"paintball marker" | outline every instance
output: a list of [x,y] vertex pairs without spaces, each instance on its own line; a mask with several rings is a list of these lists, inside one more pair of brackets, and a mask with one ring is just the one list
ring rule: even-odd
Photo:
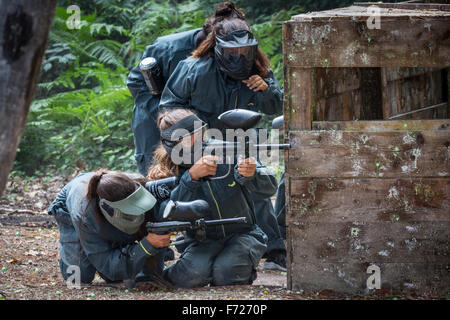
[[[179,232],[194,231],[196,240],[201,241],[205,240],[206,236],[206,230],[208,227],[221,225],[241,223],[246,223],[246,218],[244,217],[215,220],[207,220],[205,219],[211,212],[210,208],[207,202],[203,200],[197,200],[190,202],[183,202],[170,200],[164,211],[163,217],[169,220],[176,220],[178,221],[158,222],[147,222],[146,227],[148,232],[160,235],[167,234],[173,232]],[[183,243],[184,241],[172,243],[170,245],[177,245]]]
[[[213,154],[214,150],[222,150],[224,154],[228,154],[227,150],[233,150],[233,155],[239,153],[243,154],[247,159],[250,155],[250,151],[254,151],[257,155],[260,150],[285,150],[291,147],[289,143],[279,144],[259,144],[259,134],[253,134],[252,140],[256,140],[256,143],[250,143],[250,134],[248,132],[244,134],[244,143],[225,141],[206,143],[203,144],[203,155],[205,151],[209,151],[209,154]],[[250,110],[242,109],[234,109],[222,113],[218,118],[225,127],[227,129],[235,129],[233,130],[241,129],[246,131],[256,126],[256,125],[260,120],[262,116],[258,113]],[[283,123],[282,118],[280,123]]]
[[175,177],[171,177],[158,180],[150,181],[145,184],[145,187],[157,200],[162,201],[169,198],[170,197],[170,193],[177,185],[179,181],[178,182],[178,177],[174,176]]

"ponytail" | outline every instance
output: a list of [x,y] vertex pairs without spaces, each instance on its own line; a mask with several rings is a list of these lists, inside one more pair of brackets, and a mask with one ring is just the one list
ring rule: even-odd
[[99,168],[91,178],[88,185],[87,193],[86,197],[89,201],[94,200],[99,198],[97,190],[99,184],[103,176],[109,172],[108,170],[101,168]]
[[88,203],[83,213],[83,217],[86,214],[87,208],[93,205],[95,216],[98,222],[104,221],[100,212],[99,207],[100,197],[110,201],[119,201],[131,195],[136,189],[136,182],[143,184],[145,183],[143,179],[138,179],[134,180],[124,173],[117,171],[111,171],[101,168],[96,171],[89,181],[86,196]]

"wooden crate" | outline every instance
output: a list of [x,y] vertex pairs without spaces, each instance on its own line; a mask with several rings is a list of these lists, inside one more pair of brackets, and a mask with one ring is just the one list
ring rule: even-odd
[[[357,3],[351,7],[294,16],[283,24],[283,43],[285,70],[284,96],[285,134],[293,148],[286,152],[287,239],[288,247],[288,288],[314,290],[330,289],[342,292],[359,293],[367,291],[368,267],[374,264],[380,268],[381,288],[397,292],[410,290],[448,296],[450,292],[450,116],[448,69],[450,65],[450,4],[399,4]],[[367,23],[370,16],[368,9],[375,4],[379,7],[380,29],[371,29]]]

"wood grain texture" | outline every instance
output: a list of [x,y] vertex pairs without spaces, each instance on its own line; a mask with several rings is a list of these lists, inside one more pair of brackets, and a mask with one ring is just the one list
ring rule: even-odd
[[289,223],[304,222],[317,222],[338,223],[352,221],[379,222],[450,221],[450,178],[441,178],[369,179],[313,179],[291,178],[289,182],[288,213],[286,218]]
[[406,1],[401,2],[403,3],[391,3],[369,2],[355,2],[353,6],[363,7],[367,7],[375,5],[381,8],[391,9],[414,10],[418,9],[419,10],[429,10],[450,11],[450,5],[441,3],[405,3]]
[[386,131],[412,131],[435,130],[450,130],[450,119],[444,119],[442,120],[408,120],[404,121],[400,120],[372,121],[314,121],[312,124],[312,130],[357,131],[377,132]]
[[315,68],[315,82],[313,86],[315,89],[314,96],[316,100],[314,107],[312,116],[314,120],[354,120],[360,118],[362,106],[361,87],[361,71],[357,68]]
[[430,179],[293,179],[289,181],[288,227],[287,229],[289,270],[288,275],[288,284],[291,289],[317,290],[330,289],[342,292],[358,293],[366,290],[367,266],[375,264],[381,268],[382,288],[400,292],[405,290],[430,291],[441,295],[449,292],[450,216],[450,178]]
[[315,97],[315,90],[314,69],[292,68],[287,68],[287,78],[285,81],[285,97],[284,104],[285,126],[286,130],[311,130],[312,113],[314,109]]
[[368,9],[370,2],[357,6],[298,15],[283,24],[283,46],[285,69],[285,130],[292,148],[285,153],[288,288],[294,290],[315,290],[332,289],[340,292],[357,293],[367,292],[367,268],[374,263],[381,268],[382,289],[387,289],[394,293],[413,290],[423,293],[450,296],[450,131],[449,109],[444,107],[405,116],[406,120],[379,121],[388,117],[449,100],[448,71],[450,64],[450,5],[380,4],[381,29],[369,29],[367,22],[371,15]]
[[[444,102],[442,86],[443,87],[441,69],[431,68],[381,68],[383,118],[388,119],[393,116],[410,111],[438,104]],[[443,107],[410,114],[401,118],[406,119],[429,119],[448,118],[447,112],[447,108]]]
[[345,223],[309,222],[300,222],[291,228],[298,233],[295,239],[295,249],[302,254],[297,261],[321,264],[326,263],[347,263],[370,262],[375,261],[379,263],[450,263],[450,221],[430,222],[369,222],[354,221]]
[[369,265],[375,265],[380,268],[381,278],[381,289],[385,292],[392,294],[402,294],[415,293],[428,294],[432,296],[448,297],[450,295],[448,275],[449,268],[448,264],[436,263],[381,263],[374,261],[370,263],[334,263],[322,264],[298,262],[294,262],[288,283],[288,289],[295,291],[302,290],[314,291],[325,290],[331,290],[337,293],[360,294],[370,292],[367,288],[367,279],[371,276],[367,272]]
[[303,177],[344,178],[380,178],[403,177],[448,177],[450,173],[450,130],[432,130],[428,131],[356,132],[344,131],[291,131],[288,136],[292,147],[289,152],[286,170],[291,176]]
[[336,20],[330,19],[306,21],[297,21],[293,20],[284,22],[283,27],[285,31],[284,46],[285,62],[288,67],[428,67],[445,67],[450,65],[450,13],[437,17],[430,16],[408,17],[404,19],[381,17],[381,29],[368,29],[367,24],[368,15],[354,16],[346,16]]
[[366,3],[363,5],[355,5],[347,7],[315,12],[311,12],[303,14],[295,15],[290,19],[297,21],[329,21],[344,20],[350,17],[353,19],[366,18],[374,14],[368,10],[368,7],[375,6],[380,9],[379,13],[382,18],[386,20],[407,20],[410,18],[420,17],[445,18],[449,16],[450,6],[449,4],[419,4],[393,3],[377,3]]

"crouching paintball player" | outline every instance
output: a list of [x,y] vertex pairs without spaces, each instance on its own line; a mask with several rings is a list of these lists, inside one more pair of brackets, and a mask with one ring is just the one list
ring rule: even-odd
[[[277,179],[265,168],[260,166],[251,158],[241,159],[235,164],[217,164],[218,157],[211,155],[202,156],[198,159],[195,151],[184,155],[181,162],[175,163],[173,150],[180,144],[191,143],[191,148],[197,139],[202,139],[202,131],[195,129],[195,124],[202,121],[189,109],[171,109],[159,115],[157,123],[161,132],[161,145],[156,149],[155,156],[157,164],[149,169],[148,179],[152,180],[174,175],[179,176],[179,183],[170,193],[170,201],[191,201],[199,199],[206,201],[211,209],[210,219],[216,220],[245,217],[246,223],[221,225],[206,229],[205,237],[200,242],[194,234],[187,232],[187,246],[177,262],[163,271],[164,279],[177,287],[199,287],[207,285],[227,285],[250,284],[256,279],[256,268],[267,247],[267,236],[255,223],[255,215],[253,202],[250,197],[250,192],[263,192],[269,197],[276,192]],[[174,140],[172,135],[179,128],[188,132],[185,136]],[[161,202],[159,214],[162,217],[169,200]]]
[[130,175],[120,172],[101,169],[96,172],[80,174],[63,188],[48,209],[48,213],[54,216],[57,222],[60,233],[60,257],[59,264],[62,275],[66,280],[71,274],[73,269],[67,269],[71,266],[79,267],[81,283],[90,283],[94,278],[96,271],[106,282],[113,282],[127,280],[133,283],[138,275],[145,273],[145,267],[148,258],[152,258],[153,266],[152,274],[156,277],[162,272],[163,266],[164,248],[170,244],[170,234],[162,235],[147,233],[144,223],[151,218],[153,208],[156,203],[155,197],[143,187],[144,179],[133,179]]

